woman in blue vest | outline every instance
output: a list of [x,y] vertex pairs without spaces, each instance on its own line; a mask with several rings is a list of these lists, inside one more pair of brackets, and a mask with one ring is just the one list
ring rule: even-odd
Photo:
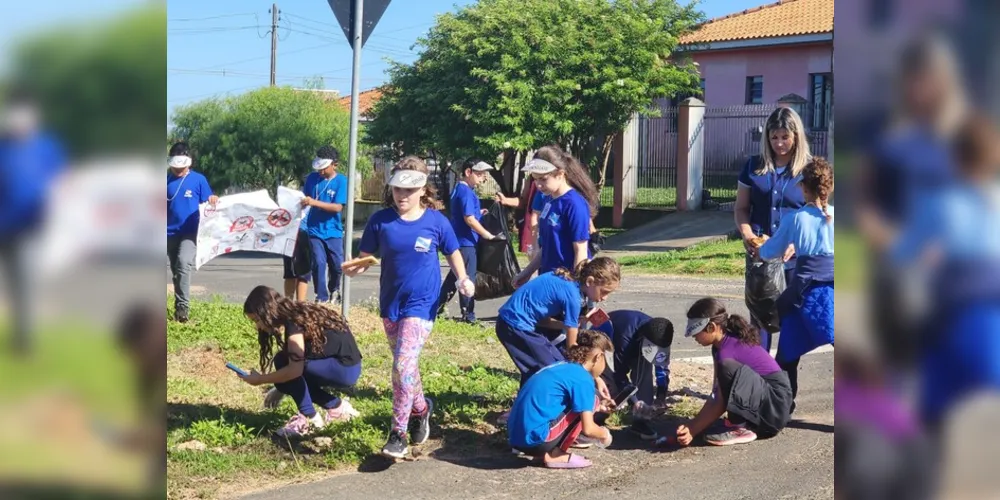
[[[753,241],[760,236],[772,236],[777,232],[783,217],[794,212],[806,204],[798,185],[802,177],[801,172],[811,158],[810,148],[803,124],[798,114],[790,108],[778,107],[767,119],[763,136],[761,154],[750,158],[739,177],[735,210],[735,223],[747,249],[746,270],[748,277],[756,268],[767,264],[758,259]],[[766,325],[776,323],[765,318],[772,315],[776,320],[776,310],[763,311],[747,296],[747,305],[757,326],[761,328],[761,346],[769,351],[772,332],[766,331]],[[796,266],[791,249],[785,256],[784,268],[786,276]],[[774,309],[773,302],[768,308]]]

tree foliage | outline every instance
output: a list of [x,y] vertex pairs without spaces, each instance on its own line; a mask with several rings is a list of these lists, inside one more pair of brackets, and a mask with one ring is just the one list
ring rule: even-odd
[[383,98],[373,108],[374,119],[365,139],[371,146],[388,145],[398,154],[435,152],[444,158],[459,159],[468,156],[496,157],[499,153],[526,152],[549,143],[560,143],[589,165],[605,167],[612,140],[636,113],[651,113],[653,99],[696,92],[700,84],[695,66],[672,55],[681,34],[693,28],[703,18],[693,5],[681,6],[674,0],[481,0],[474,5],[440,16],[428,35],[417,42],[423,53],[413,64],[394,64]]
[[[267,87],[229,98],[204,100],[178,108],[173,117],[175,127],[171,133],[171,140],[186,140],[196,154],[196,167],[206,175],[213,188],[220,192],[229,187],[244,190],[268,188],[273,190],[279,184],[300,183],[311,170],[311,162],[317,150],[324,145],[333,145],[340,153],[345,172],[348,158],[349,115],[336,100],[327,100],[320,93],[297,91],[287,87]],[[358,169],[363,172],[371,169],[371,160],[359,154]]]
[[76,156],[83,157],[119,152],[148,154],[162,144],[165,116],[164,99],[166,92],[166,7],[160,4],[151,4],[134,9],[121,16],[91,25],[76,24],[49,29],[19,42],[14,48],[8,75],[8,85],[29,89],[40,104],[47,124],[65,143],[69,151]]

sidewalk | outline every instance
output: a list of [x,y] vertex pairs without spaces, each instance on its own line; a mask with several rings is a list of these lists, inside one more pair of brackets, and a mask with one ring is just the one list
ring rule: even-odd
[[661,252],[682,249],[701,243],[722,241],[735,231],[734,214],[728,211],[697,211],[695,212],[671,212],[654,221],[608,238],[602,252],[607,254]]

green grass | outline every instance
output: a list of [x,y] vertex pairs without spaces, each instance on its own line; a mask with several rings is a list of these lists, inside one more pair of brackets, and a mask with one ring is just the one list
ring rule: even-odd
[[[252,483],[262,477],[272,480],[303,478],[332,469],[357,466],[373,457],[384,443],[391,416],[391,356],[378,317],[363,305],[351,311],[351,323],[364,357],[364,369],[351,404],[361,412],[363,417],[323,429],[315,434],[332,438],[332,448],[317,451],[308,443],[279,440],[270,436],[296,411],[290,398],[286,398],[277,410],[261,410],[262,392],[266,387],[255,388],[245,384],[223,366],[227,360],[248,369],[257,365],[258,349],[255,332],[243,315],[240,306],[217,301],[193,303],[190,324],[168,323],[168,481],[172,496],[216,496],[221,488]],[[441,454],[504,453],[506,436],[490,424],[495,416],[509,407],[519,385],[516,373],[492,330],[441,319],[437,323],[421,357],[421,370],[424,389],[437,400],[430,443],[420,448],[441,447]],[[203,451],[176,450],[177,445],[193,440],[201,441],[210,449]]]
[[725,241],[701,244],[681,250],[632,256],[624,256],[617,259],[626,273],[633,274],[695,275],[737,277],[743,277],[745,266],[745,252],[741,239],[729,239]]
[[860,291],[864,286],[864,278],[867,272],[867,260],[864,243],[858,233],[842,231],[836,239],[835,248],[836,258],[835,279],[841,291]]

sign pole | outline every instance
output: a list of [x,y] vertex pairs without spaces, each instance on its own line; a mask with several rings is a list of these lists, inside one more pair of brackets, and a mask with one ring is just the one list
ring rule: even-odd
[[[355,193],[357,188],[356,183],[357,148],[359,119],[359,103],[361,60],[361,54],[363,42],[363,12],[364,0],[353,0],[353,9],[352,16],[353,28],[351,32],[353,52],[352,88],[351,93],[348,174],[348,199],[346,209],[345,233],[344,242],[345,247],[344,251],[345,261],[353,258],[354,206]],[[342,287],[342,313],[345,319],[348,317],[350,304],[350,277],[344,273]]]

